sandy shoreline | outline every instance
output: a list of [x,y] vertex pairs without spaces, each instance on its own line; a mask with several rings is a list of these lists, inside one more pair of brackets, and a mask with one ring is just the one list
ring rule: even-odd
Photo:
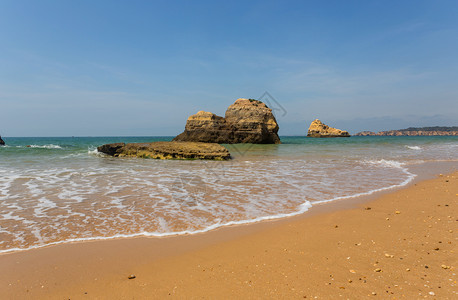
[[[382,195],[355,208],[311,214],[305,217],[240,227],[226,228],[199,235],[164,238],[139,238],[68,244],[21,252],[0,255],[0,295],[6,299],[140,299],[173,296],[183,298],[309,298],[328,299],[340,296],[353,299],[371,297],[416,299],[426,297],[441,299],[457,298],[456,276],[457,256],[456,238],[457,229],[458,172],[434,179],[418,182],[414,185]],[[135,280],[126,278],[135,273]]]

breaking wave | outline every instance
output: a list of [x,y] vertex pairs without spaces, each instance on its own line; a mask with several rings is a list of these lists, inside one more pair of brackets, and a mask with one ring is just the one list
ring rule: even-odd
[[46,145],[34,145],[20,146],[22,147],[31,148],[48,149],[62,149],[64,148],[58,145],[52,144],[48,144]]
[[410,146],[406,145],[406,148],[413,150],[421,150],[422,148],[418,146]]

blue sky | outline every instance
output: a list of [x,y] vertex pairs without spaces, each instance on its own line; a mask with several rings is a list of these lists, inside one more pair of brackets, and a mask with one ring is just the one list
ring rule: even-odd
[[0,134],[7,136],[97,136],[120,135],[176,135],[182,131],[188,116],[202,110],[224,115],[225,109],[238,98],[258,98],[267,90],[287,112],[277,115],[281,135],[304,135],[312,119],[318,118],[329,125],[351,131],[397,129],[410,126],[458,125],[458,1],[97,1],[16,1],[1,0],[0,8]]

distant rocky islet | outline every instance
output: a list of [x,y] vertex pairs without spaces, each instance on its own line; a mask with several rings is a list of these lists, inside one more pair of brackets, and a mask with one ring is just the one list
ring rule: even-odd
[[308,137],[321,138],[346,137],[350,137],[350,134],[346,131],[334,128],[324,124],[318,119],[317,119],[313,121],[309,127],[307,135]]

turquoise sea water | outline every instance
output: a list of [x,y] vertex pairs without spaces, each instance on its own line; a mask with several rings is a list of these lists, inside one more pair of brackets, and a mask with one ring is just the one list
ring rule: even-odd
[[289,216],[307,211],[312,205],[329,201],[342,200],[404,185],[416,176],[410,168],[428,162],[440,161],[452,164],[458,163],[458,137],[359,137],[328,139],[317,139],[302,137],[281,137],[282,145],[226,145],[234,159],[222,162],[191,160],[153,160],[130,158],[123,159],[107,157],[96,152],[96,147],[105,143],[167,141],[173,137],[74,137],[52,138],[6,138],[7,147],[0,147],[0,252],[28,249],[63,242],[133,236],[159,236],[202,232],[226,225],[246,223]]

